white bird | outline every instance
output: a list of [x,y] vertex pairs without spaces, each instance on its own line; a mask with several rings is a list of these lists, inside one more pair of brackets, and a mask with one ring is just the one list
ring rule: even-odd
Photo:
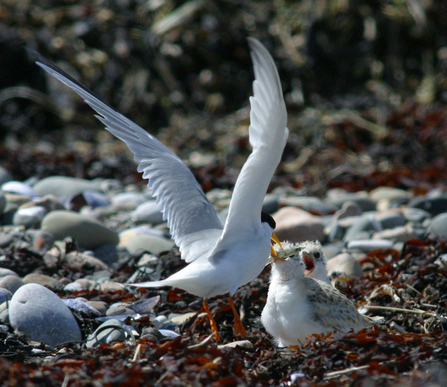
[[261,316],[261,320],[265,328],[274,338],[279,347],[303,344],[307,337],[315,333],[327,333],[332,331],[345,332],[352,330],[357,331],[372,325],[372,320],[358,312],[354,304],[349,299],[328,283],[308,277],[305,273],[312,265],[307,264],[303,258],[303,250],[298,249],[286,256],[281,250],[277,251],[278,257],[273,259],[270,284],[266,303]]
[[261,215],[263,200],[272,176],[280,161],[288,136],[286,109],[279,77],[274,61],[264,46],[256,39],[248,38],[254,69],[255,80],[253,84],[254,96],[250,98],[251,110],[250,115],[249,140],[253,150],[243,167],[235,185],[226,221],[223,226],[215,211],[191,172],[177,156],[150,134],[102,101],[82,85],[49,61],[39,55],[36,63],[47,72],[68,86],[79,95],[98,113],[97,117],[111,133],[126,143],[138,164],[138,171],[143,173],[143,178],[148,179],[148,186],[152,191],[167,223],[173,239],[180,250],[181,256],[189,265],[164,280],[134,284],[140,287],[154,287],[171,286],[180,288],[205,299],[203,305],[209,316],[214,336],[218,339],[217,328],[209,310],[206,299],[217,295],[229,293],[229,301],[235,316],[235,331],[243,335],[245,332],[231,299],[238,288],[258,276],[267,263],[271,249],[271,239],[278,241],[272,232],[275,226],[274,220],[268,214]]
[[270,257],[270,263],[277,257],[279,258],[283,257],[286,258],[296,253],[300,254],[306,267],[305,272],[305,276],[331,284],[328,274],[327,267],[327,261],[321,243],[318,241],[307,241],[295,243],[287,241],[282,241],[281,245],[277,244],[273,245],[276,254]]

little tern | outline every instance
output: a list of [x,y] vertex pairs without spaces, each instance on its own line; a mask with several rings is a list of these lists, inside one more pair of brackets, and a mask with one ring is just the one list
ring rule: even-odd
[[272,232],[275,226],[272,216],[261,214],[263,200],[274,172],[280,161],[288,136],[287,115],[279,77],[274,61],[264,46],[255,38],[247,38],[254,67],[253,95],[250,99],[251,110],[250,115],[249,140],[253,149],[242,169],[235,185],[226,221],[223,225],[192,173],[180,158],[154,137],[136,124],[119,113],[58,67],[38,54],[36,64],[77,93],[97,113],[96,117],[103,123],[108,131],[126,143],[138,164],[137,171],[142,172],[166,220],[172,236],[183,258],[189,265],[164,280],[132,284],[139,287],[155,287],[170,286],[180,288],[205,299],[203,305],[209,317],[215,340],[219,339],[216,325],[209,310],[206,299],[218,295],[229,293],[229,301],[235,317],[234,331],[245,336],[245,330],[233,305],[232,297],[238,288],[252,280],[263,270],[272,251],[271,240],[280,243]]
[[294,251],[282,251],[276,248],[277,256],[273,258],[272,269],[267,301],[261,315],[261,320],[266,330],[274,337],[276,344],[280,347],[303,344],[307,337],[315,333],[342,332],[357,331],[373,325],[373,320],[367,316],[360,314],[353,303],[333,286],[325,282],[310,277],[311,270],[315,265],[311,262],[312,256],[304,257],[303,250],[298,249]]

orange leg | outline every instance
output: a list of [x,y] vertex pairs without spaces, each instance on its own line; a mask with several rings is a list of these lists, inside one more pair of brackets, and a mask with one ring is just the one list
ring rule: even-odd
[[220,339],[219,333],[218,332],[217,325],[209,309],[209,306],[207,301],[206,298],[203,302],[203,306],[207,314],[210,321],[210,324],[212,332],[216,341],[219,341]]
[[234,331],[235,333],[239,333],[242,337],[246,337],[246,331],[237,312],[235,307],[231,296],[229,294],[228,298],[229,304],[233,312],[234,316]]

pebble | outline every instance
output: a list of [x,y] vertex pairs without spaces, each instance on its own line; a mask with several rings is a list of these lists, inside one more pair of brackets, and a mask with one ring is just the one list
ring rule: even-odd
[[34,283],[54,289],[61,288],[60,284],[58,280],[50,276],[42,274],[36,273],[30,273],[23,278],[23,281],[25,284]]
[[67,209],[77,212],[84,206],[88,206],[92,208],[105,207],[109,206],[110,203],[106,195],[100,192],[91,190],[85,190],[85,191],[78,193],[67,198],[64,202]]
[[12,296],[13,296],[12,292],[7,289],[3,288],[0,287],[0,304],[2,304],[7,301],[11,300]]
[[254,348],[252,343],[248,340],[241,340],[232,342],[226,344],[218,345],[218,349],[231,348],[254,349],[252,348]]
[[18,181],[9,181],[1,185],[0,189],[4,192],[5,192],[26,196],[31,197],[31,198],[40,196],[34,191],[34,189],[33,188],[26,184]]
[[13,177],[8,170],[1,166],[0,167],[0,185],[2,185],[5,183],[13,180]]
[[109,306],[108,305],[108,304],[102,301],[86,301],[86,303],[95,309],[103,316],[105,315]]
[[382,227],[378,221],[377,221],[372,213],[365,213],[356,220],[355,223],[350,226],[345,235],[344,240],[348,242],[358,239],[362,239],[369,238],[373,232],[382,230]]
[[374,233],[371,239],[388,239],[394,241],[405,242],[414,239],[418,239],[423,237],[423,233],[419,233],[410,225],[406,225],[404,226],[397,227],[390,229],[388,229]]
[[41,228],[45,231],[51,234],[58,240],[62,240],[67,237],[73,237],[79,245],[84,248],[93,250],[103,245],[116,245],[119,241],[118,235],[96,220],[70,211],[59,210],[61,211],[52,211],[43,218]]
[[336,212],[338,208],[332,204],[327,203],[324,201],[316,197],[298,196],[287,196],[281,198],[280,202],[282,205],[295,207],[300,208],[306,211],[314,214],[323,215],[332,214]]
[[336,188],[337,189],[332,189],[327,192],[325,201],[330,204],[334,205],[340,208],[347,202],[353,202],[357,204],[361,208],[363,212],[376,210],[376,205],[374,201],[370,197],[368,193],[363,191],[352,193],[346,191],[342,189]]
[[116,319],[111,319],[101,324],[94,332],[87,337],[86,346],[88,348],[93,348],[101,345],[102,344],[109,344],[113,341],[118,340],[122,341],[126,340],[135,341],[131,329],[127,325]]
[[276,226],[275,233],[280,240],[287,240],[291,242],[301,242],[307,240],[324,240],[324,224],[321,219],[303,210],[292,207],[284,207],[274,214],[273,216],[276,222]]
[[0,280],[4,277],[10,275],[14,276],[19,277],[17,273],[12,270],[5,268],[0,268]]
[[379,249],[391,249],[394,247],[392,241],[380,239],[374,240],[366,239],[368,240],[355,240],[351,241],[347,244],[347,248],[350,249],[354,250],[355,249],[360,250],[364,252],[367,252]]
[[130,254],[136,254],[145,251],[152,253],[157,255],[164,251],[168,251],[173,248],[174,242],[158,236],[152,235],[139,234],[121,243],[120,242],[120,246],[126,247]]
[[426,211],[420,209],[412,208],[408,208],[408,207],[402,209],[402,213],[407,221],[415,223],[422,223],[427,219],[431,218],[431,214]]
[[163,215],[158,205],[155,200],[149,200],[139,205],[133,212],[132,219],[136,224],[141,223],[148,223],[153,225],[157,225],[164,222]]
[[64,199],[81,192],[88,190],[102,191],[103,179],[88,180],[63,176],[51,176],[38,181],[33,188],[38,196],[53,195],[58,198]]
[[30,340],[42,342],[52,346],[71,341],[79,341],[83,338],[81,332],[76,320],[67,306],[61,300],[57,295],[45,287],[38,284],[26,284],[19,289],[14,295],[11,300],[9,308],[9,316],[10,322],[16,333],[26,335]]
[[432,219],[428,227],[428,230],[429,234],[436,236],[442,239],[447,239],[447,213],[445,213],[436,216]]
[[6,207],[7,201],[5,195],[1,190],[0,192],[0,216],[3,215],[4,211]]
[[360,278],[363,274],[362,266],[354,256],[348,253],[342,253],[328,260],[327,264],[328,274],[330,276],[335,272],[344,274],[344,276],[351,278]]
[[94,317],[101,316],[101,313],[95,308],[86,302],[78,299],[62,299],[62,300],[66,306],[75,311],[83,313],[86,315],[90,317]]
[[108,270],[110,268],[106,264],[97,258],[93,257],[93,256],[77,252],[78,251],[73,251],[73,252],[66,254],[64,258],[62,263],[67,265],[71,269],[77,271],[81,271],[85,267],[93,268],[96,271],[104,270]]
[[6,233],[0,232],[0,248],[5,248],[9,246],[14,240],[15,239],[13,234],[11,233]]
[[138,192],[124,192],[116,195],[111,198],[111,202],[114,208],[118,210],[125,211],[129,211],[134,210],[140,205],[146,202],[148,198],[144,193]]
[[408,199],[412,197],[412,194],[404,190],[396,188],[390,187],[382,186],[374,189],[369,193],[370,196],[373,201],[378,202],[382,200],[386,200],[391,201],[398,199]]
[[434,216],[447,212],[447,197],[419,197],[415,198],[408,203],[408,207],[417,208],[421,209],[429,213]]
[[12,293],[14,294],[17,290],[25,284],[23,280],[19,277],[16,275],[7,275],[0,279],[0,288],[4,288],[8,290]]
[[13,220],[13,225],[21,225],[27,228],[33,227],[39,224],[42,220],[45,215],[46,215],[47,211],[44,207],[40,206],[36,206],[32,207],[21,208],[14,213]]

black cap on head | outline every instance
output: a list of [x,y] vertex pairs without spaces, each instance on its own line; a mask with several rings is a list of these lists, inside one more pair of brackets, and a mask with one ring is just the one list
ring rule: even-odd
[[270,227],[274,230],[276,227],[276,223],[272,216],[263,211],[261,213],[261,222],[264,223],[264,222],[268,223]]

